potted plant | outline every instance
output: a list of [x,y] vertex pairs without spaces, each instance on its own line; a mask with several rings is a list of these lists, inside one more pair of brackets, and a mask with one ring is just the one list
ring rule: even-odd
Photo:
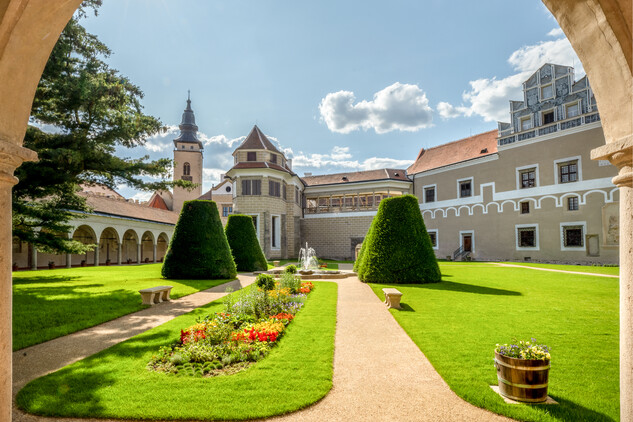
[[108,266],[112,265],[111,264],[111,260],[110,259],[106,259],[105,265]]
[[131,264],[132,261],[131,258],[127,258],[127,264]]
[[48,268],[51,269],[55,269],[55,265],[54,261],[49,261],[48,264]]
[[81,267],[85,267],[86,265],[86,260],[82,260],[80,264]]
[[15,261],[12,266],[12,271],[17,271],[18,269],[18,265]]
[[495,350],[495,368],[496,366],[500,394],[512,400],[531,403],[539,403],[547,401],[548,378],[550,366],[550,355],[548,345],[538,344],[533,337],[530,341],[515,341],[516,344],[497,344]]

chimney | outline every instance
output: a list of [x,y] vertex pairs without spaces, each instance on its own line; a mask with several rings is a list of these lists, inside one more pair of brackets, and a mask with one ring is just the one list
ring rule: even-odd
[[287,159],[287,166],[291,171],[292,169],[292,159]]

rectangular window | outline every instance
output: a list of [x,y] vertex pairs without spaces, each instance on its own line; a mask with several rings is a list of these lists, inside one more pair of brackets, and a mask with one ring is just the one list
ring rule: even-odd
[[521,202],[521,214],[526,214],[530,213],[530,206],[529,202]]
[[424,188],[425,200],[426,203],[434,202],[435,200],[435,187]]
[[527,130],[532,128],[531,120],[530,116],[525,116],[527,117],[522,117],[520,120],[521,131]]
[[536,247],[536,227],[523,227],[518,229],[517,237],[518,235],[518,247],[528,247],[532,248]]
[[286,200],[287,198],[287,187],[284,183],[283,188],[283,199]]
[[460,198],[469,197],[472,195],[471,186],[471,180],[467,181],[460,182]]
[[566,118],[569,118],[577,116],[580,114],[579,105],[578,101],[577,103],[571,104],[566,106]]
[[273,153],[271,153],[270,156],[270,162],[273,163],[277,163],[277,155]]
[[261,180],[253,180],[245,179],[247,180],[242,180],[242,195],[261,195]]
[[280,183],[278,182],[273,181],[269,181],[269,196],[280,197]]
[[553,89],[552,84],[548,84],[541,87],[541,100],[548,99],[553,97]]
[[554,122],[555,121],[554,116],[554,112],[552,109],[551,111],[543,112],[542,116],[543,124],[544,125],[546,125]]
[[431,239],[431,243],[434,248],[437,247],[437,236],[436,232],[428,232],[430,239]]
[[232,206],[223,206],[222,212],[222,216],[224,217],[228,217],[228,216],[232,211]]
[[563,183],[576,182],[578,179],[578,160],[568,162],[559,164],[559,183]]
[[256,152],[252,151],[254,152],[247,152],[247,161],[255,161],[257,160],[256,156]]
[[580,209],[579,208],[579,204],[578,197],[569,197],[568,200],[568,210],[572,211]]
[[271,247],[274,248],[279,248],[279,232],[280,234],[279,225],[279,217],[277,216],[272,216],[271,223]]
[[583,247],[583,226],[563,226],[563,239],[565,247]]
[[529,169],[521,170],[520,173],[521,188],[528,188],[535,187],[536,185],[535,180],[536,182],[536,168],[533,168]]

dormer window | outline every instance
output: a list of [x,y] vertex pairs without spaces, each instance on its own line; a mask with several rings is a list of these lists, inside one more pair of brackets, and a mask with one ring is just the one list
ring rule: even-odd
[[247,152],[247,161],[256,161],[257,157],[256,156],[256,152],[252,151],[251,152]]
[[541,100],[549,99],[554,97],[553,92],[553,88],[552,84],[547,84],[549,85],[543,85],[541,88]]
[[527,130],[532,128],[532,125],[530,116],[525,116],[520,119],[520,125],[521,131]]
[[277,162],[277,155],[273,153],[271,153],[270,156],[270,162],[276,164]]
[[542,113],[542,124],[545,125],[552,123],[554,123],[555,120],[554,115],[554,110],[550,110]]

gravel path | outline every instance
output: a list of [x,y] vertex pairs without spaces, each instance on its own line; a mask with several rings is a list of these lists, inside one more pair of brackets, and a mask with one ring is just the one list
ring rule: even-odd
[[[323,400],[303,410],[284,416],[268,419],[268,421],[383,421],[395,419],[407,421],[502,421],[507,419],[471,405],[457,397],[449,388],[419,349],[398,324],[368,285],[361,283],[356,277],[336,281],[339,285],[335,347],[333,388]],[[57,340],[68,342],[63,345],[64,354],[57,351],[55,357],[46,357],[48,352],[55,352],[46,346],[56,340],[18,352],[27,352],[25,359],[31,356],[30,361],[14,361],[14,392],[31,379],[52,371],[150,328],[176,316],[176,312],[159,316],[148,311],[145,324],[131,335],[130,330],[140,324],[135,319],[141,312],[112,321],[110,326],[104,329],[105,324],[89,330],[97,330],[90,335],[101,335],[94,341],[103,345],[97,350],[83,350],[72,353],[72,358],[67,358],[67,348],[74,349],[84,342],[78,333]],[[14,421],[25,422],[64,422],[89,420],[44,418],[24,414],[14,409]],[[202,292],[189,296],[191,302],[199,300],[193,296],[200,295],[200,306],[212,299],[210,293]],[[240,276],[242,286],[254,280]],[[178,310],[193,304],[174,304]],[[46,365],[38,364],[39,360],[47,361]],[[60,343],[51,348],[59,349]],[[30,364],[40,369],[29,368]]]

